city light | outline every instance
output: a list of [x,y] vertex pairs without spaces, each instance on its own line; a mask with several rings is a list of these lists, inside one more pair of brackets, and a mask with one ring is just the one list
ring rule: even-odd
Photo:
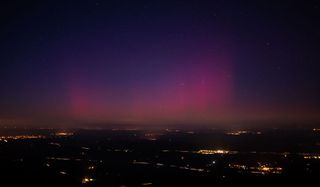
[[91,182],[95,181],[95,179],[91,178],[86,176],[86,178],[85,176],[82,180],[82,184],[90,183]]
[[241,173],[244,172],[248,172],[254,174],[264,175],[271,174],[278,174],[282,173],[283,169],[282,167],[275,166],[271,166],[271,164],[262,164],[258,162],[258,166],[251,166],[240,164],[228,164],[229,168],[234,169]]
[[221,150],[222,149],[212,150],[202,149],[204,150],[200,150],[195,153],[207,155],[214,154],[236,154],[237,152],[237,151]]
[[237,131],[234,131],[226,132],[227,135],[236,136],[244,135],[245,134],[259,135],[263,134],[259,131],[256,132],[252,131],[241,130]]
[[63,171],[58,172],[62,175],[66,175],[67,173]]
[[247,134],[249,132],[247,131],[231,131],[233,132],[228,132],[225,134],[229,135],[238,136],[243,134]]
[[310,155],[308,156],[304,156],[304,159],[320,159],[320,155]]
[[260,165],[259,167],[255,167],[251,168],[253,167],[249,168],[252,169],[251,173],[262,174],[262,175],[271,174],[278,174],[282,173],[283,168],[281,167],[272,167],[268,165]]
[[91,170],[95,169],[95,166],[89,166],[88,169]]
[[0,136],[0,141],[8,142],[7,141],[7,140],[11,140],[26,139],[42,139],[46,138],[45,136],[41,135],[18,135],[14,136]]
[[75,134],[72,132],[57,132],[53,135],[58,136],[71,136]]

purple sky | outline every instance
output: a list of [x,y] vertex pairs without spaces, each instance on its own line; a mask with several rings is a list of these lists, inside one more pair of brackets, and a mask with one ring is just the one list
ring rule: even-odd
[[319,2],[265,1],[250,1],[243,3],[234,0],[202,2],[194,1],[146,2],[118,1],[48,1],[44,2],[34,1],[28,2],[15,0],[9,3],[3,3],[1,10],[1,57],[0,82],[2,86],[0,97],[0,120],[8,119],[53,122],[77,121],[90,122],[114,122],[143,123],[147,122],[168,123],[213,123],[217,121],[239,122],[245,120],[262,120],[295,121],[299,120],[318,121],[320,114],[320,96],[319,55],[320,43]]

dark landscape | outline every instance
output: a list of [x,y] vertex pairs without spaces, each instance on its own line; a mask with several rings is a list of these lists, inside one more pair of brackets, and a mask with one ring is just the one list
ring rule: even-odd
[[190,131],[176,129],[156,130],[123,129],[97,130],[71,129],[65,130],[50,129],[30,130],[3,130],[6,134],[1,136],[0,144],[1,182],[10,186],[26,185],[35,186],[181,186],[230,185],[237,185],[241,184],[256,185],[263,183],[272,185],[285,184],[297,182],[304,183],[317,180],[320,172],[320,129],[304,129],[236,130],[228,131],[224,130],[206,129]]

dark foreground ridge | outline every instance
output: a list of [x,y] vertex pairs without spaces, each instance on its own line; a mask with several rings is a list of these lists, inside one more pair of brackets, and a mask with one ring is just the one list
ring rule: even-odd
[[135,129],[117,130],[64,130],[48,129],[36,130],[2,130],[0,141],[1,186],[116,186],[169,186],[236,185],[243,184],[247,185],[303,183],[316,181],[320,175],[320,129],[282,130],[278,129],[268,130],[238,130],[234,131],[212,130],[180,130],[176,129],[156,130],[139,130]]

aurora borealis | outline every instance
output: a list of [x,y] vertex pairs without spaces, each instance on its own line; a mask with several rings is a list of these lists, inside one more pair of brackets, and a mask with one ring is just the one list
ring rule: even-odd
[[192,123],[220,121],[255,120],[260,119],[287,121],[300,119],[315,121],[319,120],[320,113],[319,54],[320,44],[319,1],[311,1],[307,3],[300,1],[244,1],[219,0],[206,2],[190,1],[85,1],[11,1],[3,4],[1,14],[1,58],[0,81],[2,87],[0,95],[0,118],[5,119],[47,119],[59,121],[114,121],[142,123],[146,122],[181,123],[188,122]]

